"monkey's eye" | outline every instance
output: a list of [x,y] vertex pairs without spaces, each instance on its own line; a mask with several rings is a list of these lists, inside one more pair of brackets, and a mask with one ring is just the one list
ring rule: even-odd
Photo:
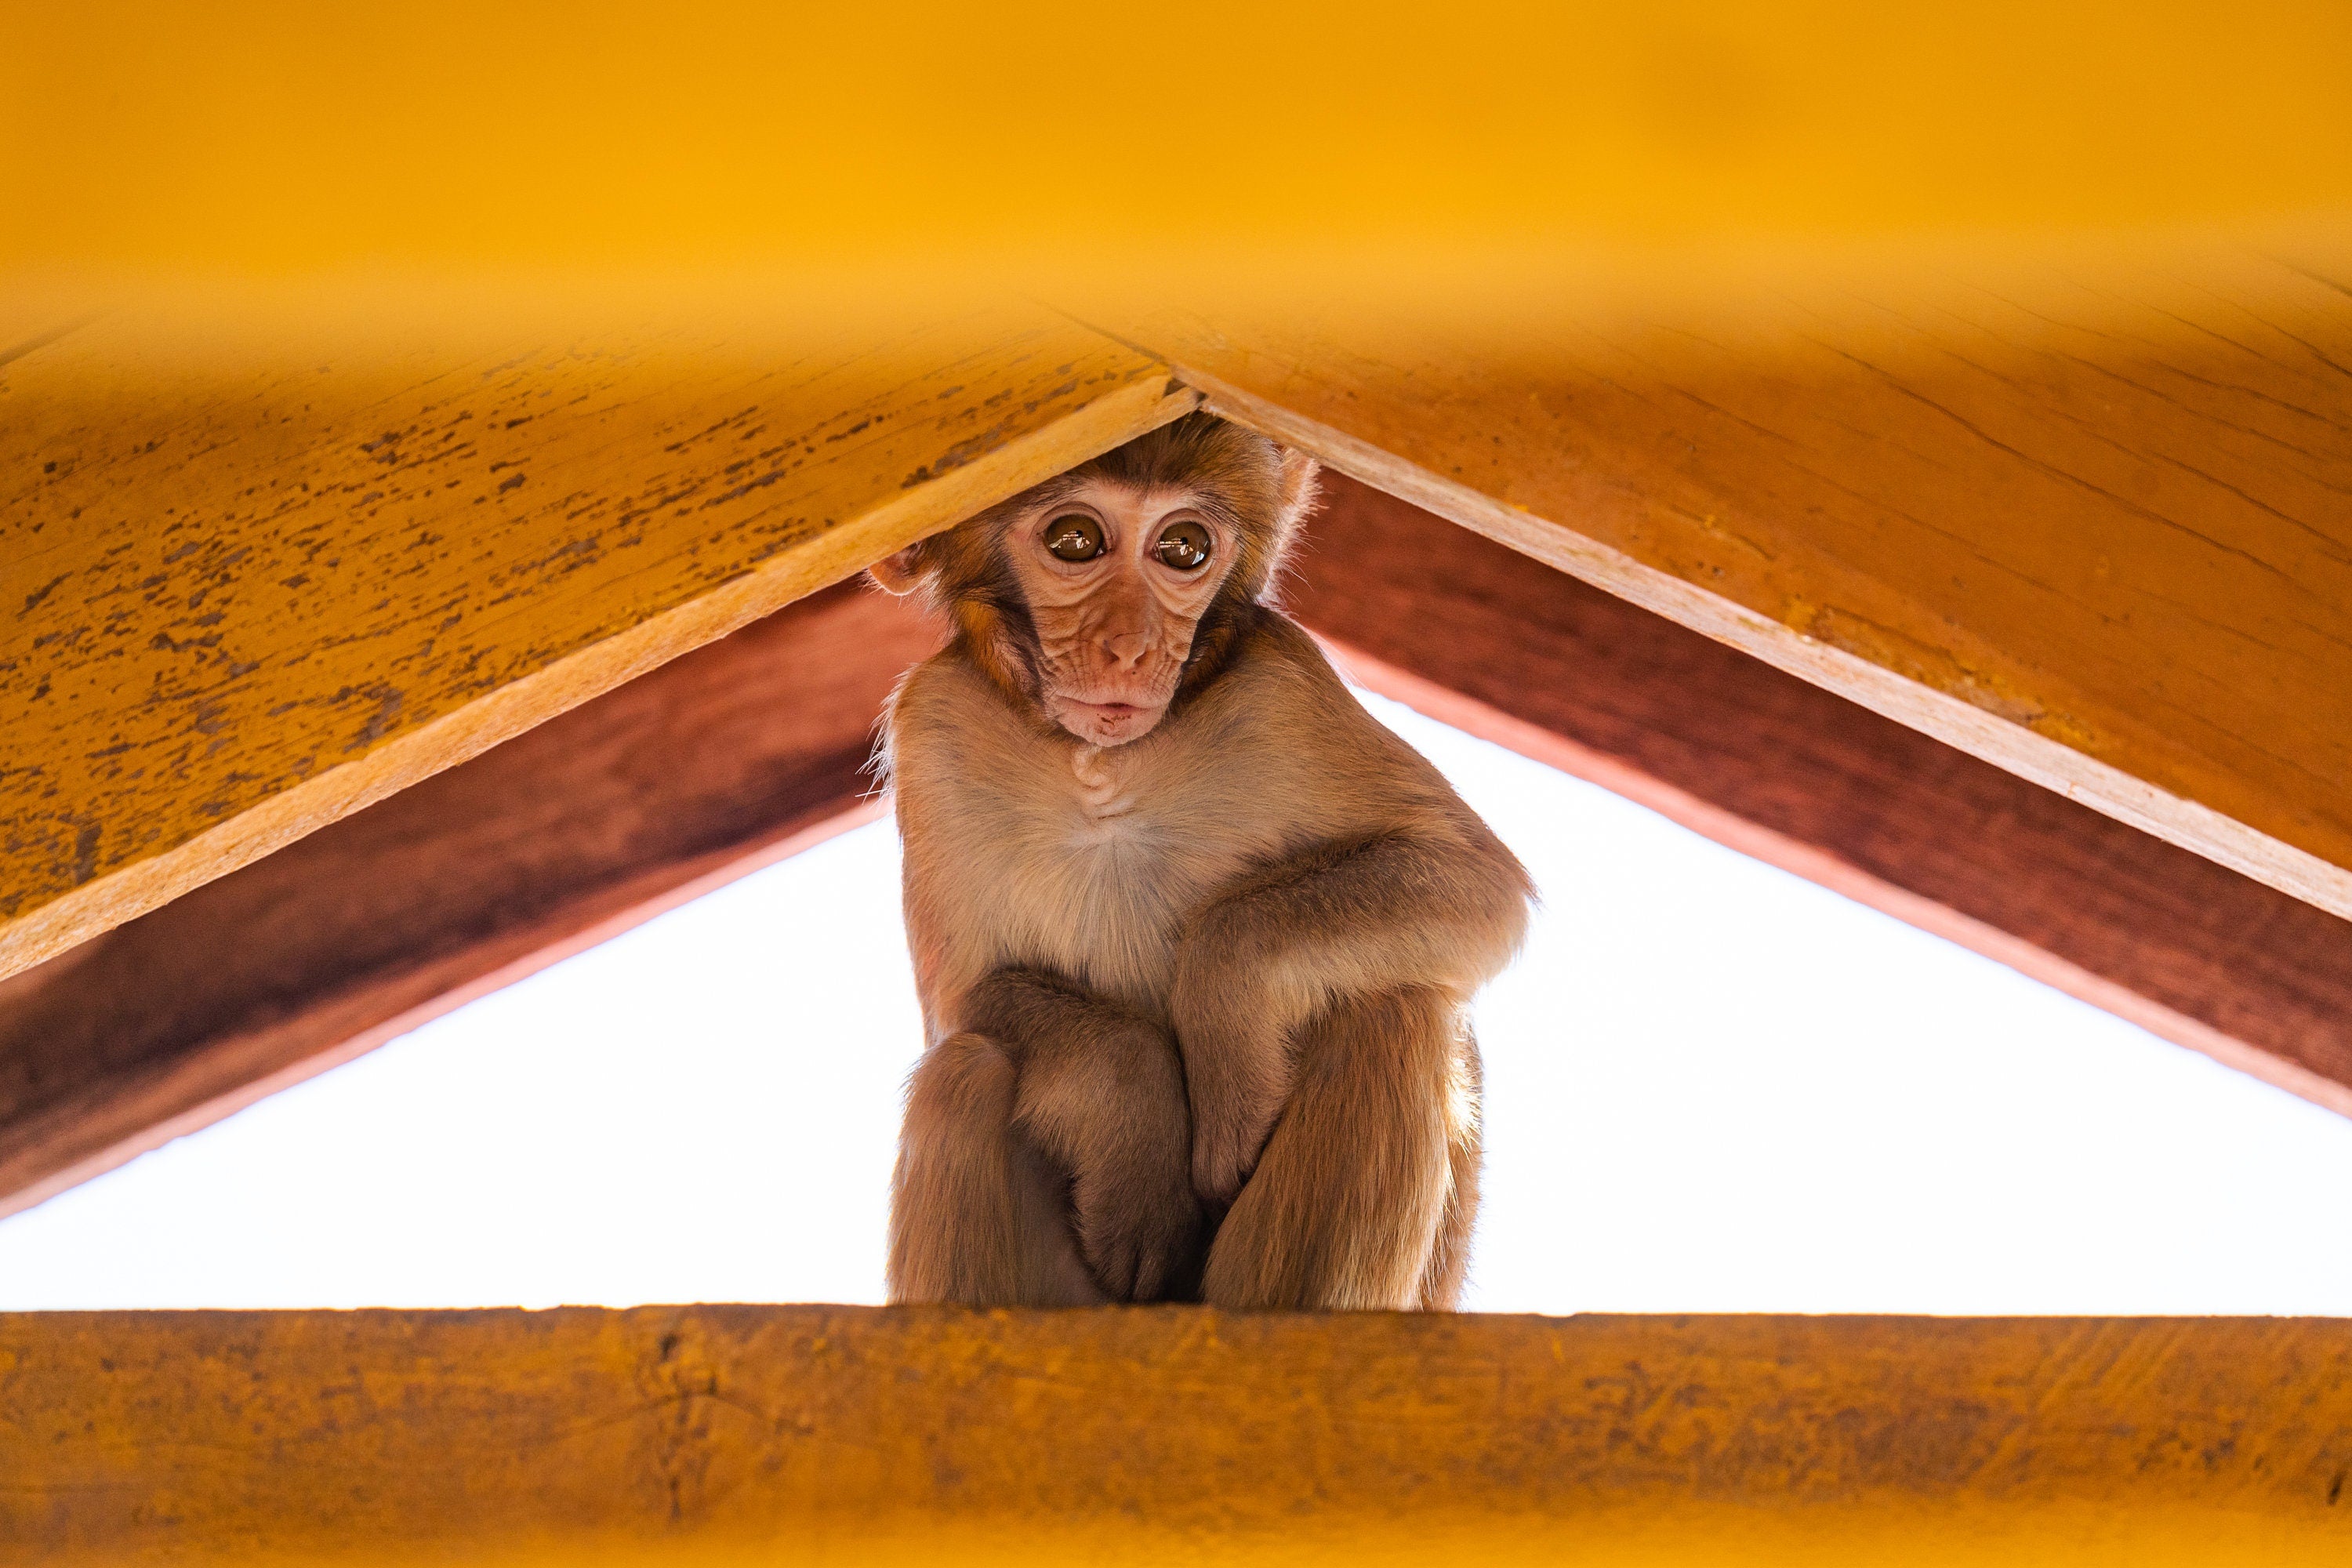
[[1168,566],[1187,573],[1195,571],[1207,563],[1212,555],[1213,536],[1203,524],[1190,519],[1171,523],[1161,533],[1154,550],[1159,559]]
[[1044,537],[1046,549],[1058,559],[1075,563],[1088,561],[1101,554],[1104,548],[1104,536],[1099,523],[1083,514],[1066,514],[1047,523]]

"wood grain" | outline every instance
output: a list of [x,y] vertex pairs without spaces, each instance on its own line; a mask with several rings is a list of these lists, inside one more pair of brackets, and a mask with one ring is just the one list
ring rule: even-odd
[[1346,296],[1106,319],[1121,336],[1171,360],[1223,410],[1315,451],[1338,468],[1945,741],[2340,915],[2352,915],[2352,265],[2185,254],[2146,268],[1970,267],[1950,255],[1895,276],[1717,282],[1681,297],[1595,302],[1567,282],[1522,284],[1479,314],[1370,310]]
[[2058,1565],[2073,1568],[2276,1568],[2340,1563],[2352,1544],[2352,1325],[2329,1320],[2015,1320],[1228,1315],[1200,1308],[982,1312],[810,1307],[699,1307],[609,1311],[39,1313],[0,1318],[0,1534],[24,1568],[145,1563],[1204,1563]]
[[16,970],[166,900],[861,567],[867,561],[1191,407],[1156,363],[1034,310],[991,310],[893,329],[787,316],[758,331],[456,328],[433,319],[406,333],[361,316],[347,300],[340,315],[221,322],[119,310],[0,365],[0,974]]
[[1333,475],[1285,596],[1309,627],[1345,645],[1342,658],[1368,685],[1644,803],[1700,832],[1979,951],[2174,1040],[2352,1115],[2352,923],[2121,823],[1362,484]]
[[873,782],[866,770],[883,700],[898,677],[937,647],[938,630],[899,601],[846,584],[814,595],[0,984],[0,1215],[17,1210],[368,1049],[448,1009],[794,849],[858,810]]

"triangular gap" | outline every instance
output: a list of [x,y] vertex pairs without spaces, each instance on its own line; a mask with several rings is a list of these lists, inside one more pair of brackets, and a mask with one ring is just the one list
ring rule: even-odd
[[1952,940],[2312,1101],[2352,1116],[2352,923],[1844,697],[1368,484],[1327,471],[1323,509],[1285,587],[1289,606],[1370,685],[1426,712],[1645,804],[1697,832]]
[[[2352,1123],[2170,1045],[2011,970],[1702,837],[1626,799],[1371,696],[1372,708],[1441,765],[1536,872],[1547,902],[1525,958],[1482,1002],[1489,1133],[1487,1194],[1469,1306],[1507,1310],[1899,1310],[1970,1312],[2352,1312],[2352,1260],[2308,1242],[2335,1223],[2331,1196],[2352,1172]],[[734,883],[0,1226],[0,1308],[625,1302],[699,1299],[876,1300],[898,1089],[920,1038],[897,913],[895,839],[877,823]]]
[[1809,844],[1657,779],[1621,761],[1330,639],[1318,639],[1352,683],[1468,735],[1488,742],[1616,794],[1733,851],[1777,868],[1984,956],[2171,1041],[2336,1110],[2352,1106],[2352,1089],[2249,1047],[2234,1037],[1996,926],[1864,870],[1816,845]]

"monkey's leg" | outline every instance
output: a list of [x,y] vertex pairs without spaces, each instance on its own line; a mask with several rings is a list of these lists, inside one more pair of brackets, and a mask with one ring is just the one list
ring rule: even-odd
[[1202,1296],[1213,1305],[1249,1309],[1408,1309],[1420,1305],[1435,1259],[1453,1183],[1455,1092],[1461,1038],[1454,1005],[1437,990],[1413,989],[1344,999],[1297,1032],[1296,1085],[1256,1164],[1212,1245]]
[[1080,1250],[1097,1283],[1115,1300],[1149,1300],[1190,1294],[1197,1284],[1202,1259],[1202,1216],[1192,1185],[1190,1111],[1176,1046],[1162,1027],[1055,977],[1033,972],[1000,971],[982,982],[966,1001],[966,1016],[974,1027],[1004,1043],[1018,1069],[1012,1123],[1067,1174]]
[[1480,1175],[1483,1158],[1483,1063],[1475,1039],[1466,1027],[1462,1029],[1448,1090],[1447,1107],[1449,1186],[1430,1261],[1420,1281],[1418,1307],[1425,1310],[1456,1310],[1466,1276],[1480,1194]]
[[906,1119],[892,1190],[887,1270],[888,1295],[894,1302],[954,1302],[977,1306],[1095,1304],[1105,1299],[1086,1270],[1067,1219],[1057,1176],[1013,1125],[1017,1076],[1013,1060],[993,1038],[968,1031],[950,1037],[925,1053],[910,1079]]
[[1295,1087],[1298,1035],[1332,998],[1426,988],[1463,997],[1508,953],[1525,922],[1525,885],[1496,873],[1474,844],[1398,834],[1321,846],[1268,866],[1192,915],[1181,940],[1169,1006],[1181,1050],[1194,1126],[1193,1168],[1196,1189],[1213,1206],[1234,1202]]

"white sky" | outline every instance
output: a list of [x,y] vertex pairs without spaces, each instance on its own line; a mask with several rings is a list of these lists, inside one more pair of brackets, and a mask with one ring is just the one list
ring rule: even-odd
[[[2343,1245],[2342,1194],[2352,1186],[2352,1123],[2172,1046],[1996,964],[1709,842],[1607,793],[1370,697],[1367,702],[1436,762],[1532,869],[1548,900],[1524,959],[1482,1001],[1489,1156],[1470,1306],[1496,1310],[2352,1313],[2352,1249]],[[897,910],[897,844],[887,823],[838,837],[410,1034],[373,1054],[0,1224],[0,1309],[878,1300],[887,1187],[902,1083],[920,1038]]]

